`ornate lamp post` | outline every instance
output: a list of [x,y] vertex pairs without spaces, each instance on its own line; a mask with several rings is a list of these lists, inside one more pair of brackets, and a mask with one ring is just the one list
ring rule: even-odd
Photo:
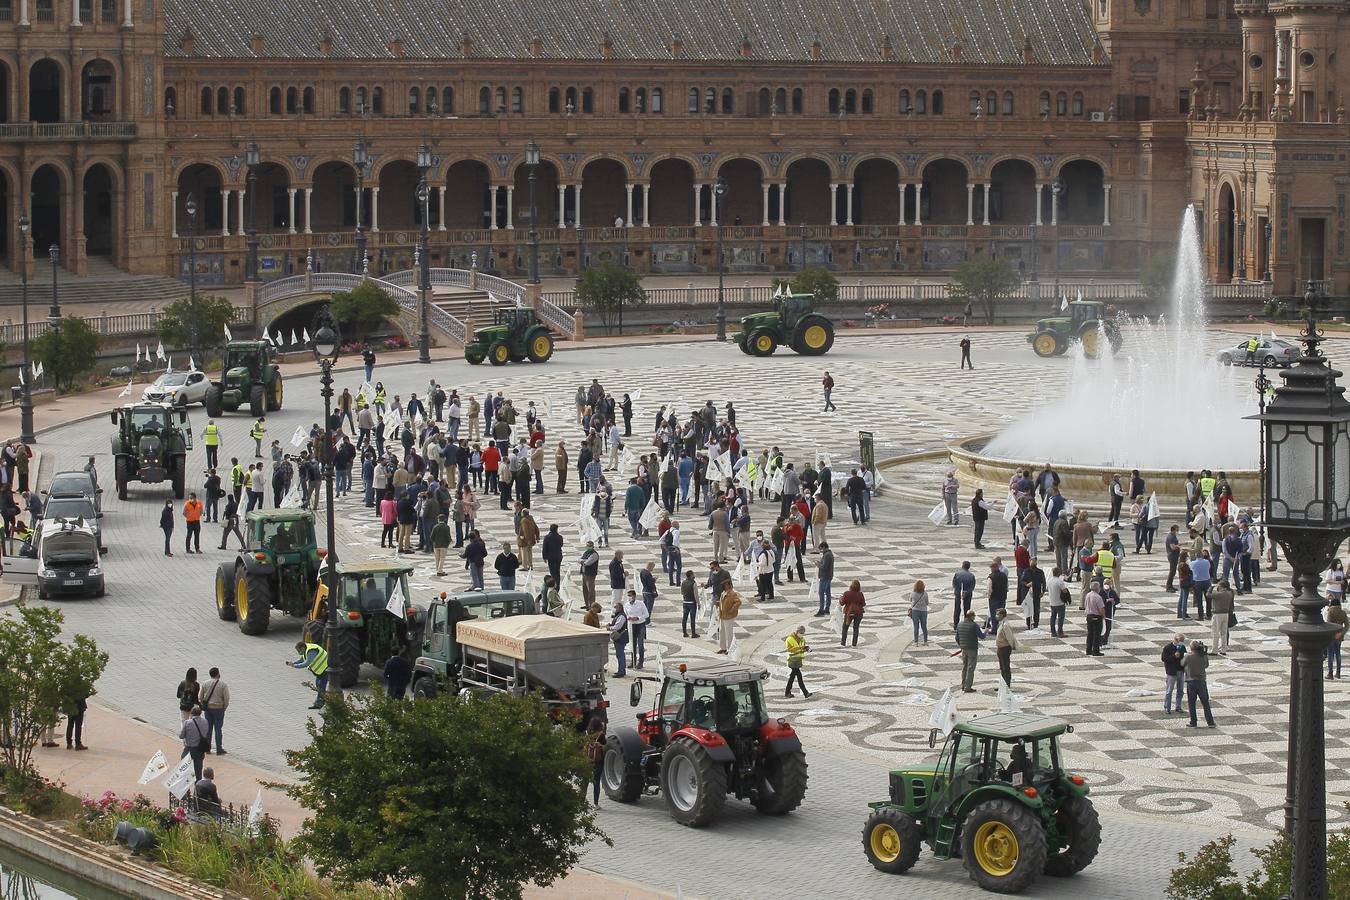
[[364,198],[364,176],[368,160],[368,154],[364,139],[356,141],[353,151],[353,164],[355,169],[356,187],[355,232],[356,256],[354,274],[364,274],[366,267],[366,237],[362,227],[362,210]]
[[257,171],[261,164],[260,152],[256,141],[251,140],[246,149],[247,185],[248,206],[246,281],[258,281],[258,242],[255,213],[256,209],[256,187]]
[[19,236],[18,250],[20,261],[22,284],[23,344],[23,375],[21,379],[21,441],[26,444],[35,443],[31,386],[31,375],[32,367],[28,312],[27,242],[30,229],[30,222],[26,211],[22,211],[18,220]]
[[192,363],[200,362],[200,342],[198,314],[195,283],[195,246],[196,218],[198,207],[193,193],[189,193],[185,203],[185,210],[187,214],[189,223],[188,233],[189,245],[189,280],[190,296],[189,300],[192,317],[191,343]]
[[808,230],[807,226],[804,222],[799,224],[799,231],[801,250],[801,256],[799,270],[804,271],[807,266],[807,243]]
[[1246,260],[1246,251],[1245,236],[1247,228],[1247,224],[1245,220],[1239,220],[1237,223],[1237,278],[1241,281],[1245,281],[1247,277]]
[[1052,190],[1055,214],[1054,257],[1054,268],[1055,276],[1053,302],[1058,304],[1060,296],[1060,268],[1059,247],[1060,231],[1058,225],[1058,209],[1059,199],[1064,192],[1064,184],[1062,179],[1056,178],[1052,185]]
[[50,308],[48,317],[50,326],[55,330],[59,329],[61,314],[59,303],[58,286],[57,280],[60,256],[59,246],[54,243],[49,246],[49,255],[52,267],[52,281],[53,285],[52,298],[52,304]]
[[528,168],[530,221],[529,241],[530,245],[529,284],[536,285],[540,283],[538,260],[538,240],[536,194],[536,176],[540,158],[539,148],[536,142],[532,139],[527,142],[525,160]]
[[330,617],[334,614],[337,583],[336,566],[338,561],[335,530],[334,489],[332,415],[332,367],[339,355],[340,341],[336,324],[328,307],[324,306],[314,320],[315,332],[312,339],[314,355],[321,368],[321,394],[324,404],[323,457],[321,462],[325,486],[326,520],[326,567]]
[[1264,268],[1262,280],[1268,283],[1272,281],[1270,264],[1271,260],[1271,243],[1273,232],[1273,226],[1268,219],[1263,227],[1265,241]]
[[1286,822],[1292,844],[1293,858],[1289,897],[1301,900],[1323,900],[1327,897],[1324,708],[1322,666],[1327,648],[1338,628],[1323,619],[1324,600],[1317,590],[1321,575],[1350,531],[1350,406],[1336,380],[1342,373],[1331,368],[1317,348],[1322,339],[1311,313],[1301,338],[1305,348],[1303,359],[1280,375],[1286,380],[1259,416],[1267,469],[1264,492],[1265,520],[1271,538],[1280,545],[1294,572],[1293,620],[1279,628],[1289,638],[1293,654],[1291,675]]
[[725,263],[724,256],[722,212],[721,207],[726,191],[726,182],[719,176],[713,188],[714,216],[717,222],[718,278],[717,313],[717,341],[726,341],[726,322],[724,288],[724,275]]
[[430,342],[428,322],[428,307],[431,290],[431,282],[429,244],[429,189],[427,175],[433,165],[433,156],[430,146],[424,143],[418,147],[416,163],[421,175],[417,189],[417,198],[421,208],[422,227],[419,238],[419,291],[420,295],[419,314],[419,363],[429,364],[431,361],[429,352]]
[[578,244],[578,275],[586,268],[585,258],[584,227],[580,224],[579,215],[576,229]]

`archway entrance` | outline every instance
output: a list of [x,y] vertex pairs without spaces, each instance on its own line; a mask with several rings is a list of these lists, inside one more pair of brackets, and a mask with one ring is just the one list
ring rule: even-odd
[[107,60],[93,60],[84,66],[81,77],[81,119],[88,121],[111,120],[115,115],[116,94],[114,88],[114,68]]
[[37,169],[31,179],[31,209],[30,213],[34,256],[46,254],[51,245],[61,245],[63,230],[63,176],[55,166],[48,164]]
[[448,228],[486,229],[489,225],[488,198],[490,180],[490,172],[485,164],[475,160],[462,160],[449,167],[446,179],[446,223]]
[[[314,232],[338,232],[355,228],[355,170],[349,162],[331,161],[318,166],[314,172],[310,211],[313,221],[310,227]],[[369,227],[369,218],[363,208],[362,227]]]
[[30,68],[29,83],[29,121],[44,123],[54,123],[62,120],[61,105],[62,101],[61,90],[62,70],[56,62],[50,59],[41,59]]
[[[381,167],[379,176],[378,225],[383,230],[420,228],[421,214],[416,195],[420,174],[414,163],[407,160],[392,160]],[[429,205],[435,206],[435,197],[429,197]]]
[[628,225],[625,188],[627,178],[625,169],[618,161],[607,159],[597,159],[587,164],[582,174],[581,225],[586,226],[612,227],[617,219],[622,219]]
[[178,179],[178,192],[176,218],[177,229],[180,235],[194,234],[186,208],[189,196],[194,198],[198,209],[195,230],[195,234],[219,233],[223,225],[223,208],[222,183],[219,171],[213,166],[205,164],[194,164],[183,170]]
[[[290,226],[289,174],[285,167],[275,163],[263,163],[258,169],[255,179],[254,187],[255,195],[252,200],[255,205],[253,213],[257,231],[262,232],[287,230]],[[297,208],[297,217],[303,211]]]
[[1104,174],[1101,166],[1092,161],[1079,159],[1067,163],[1060,172],[1063,188],[1059,203],[1059,223],[1075,225],[1102,225],[1104,220]]
[[86,255],[91,256],[106,256],[116,262],[116,249],[114,239],[114,182],[112,174],[107,166],[101,164],[92,166],[86,171],[83,181],[83,231],[86,241]]
[[968,210],[967,169],[961,162],[951,159],[938,159],[929,163],[923,170],[922,207],[922,221],[927,224],[966,224]]
[[858,165],[854,173],[853,222],[859,225],[898,224],[900,195],[898,167],[890,160],[875,158],[866,160]]
[[651,226],[687,226],[693,224],[693,200],[694,170],[688,162],[677,158],[667,158],[656,163],[651,169],[649,190],[650,222]]
[[830,191],[830,167],[821,160],[807,158],[795,161],[788,168],[786,174],[786,202],[787,222],[794,224],[825,225],[831,221]]
[[1236,205],[1234,193],[1230,184],[1223,184],[1220,189],[1219,202],[1219,218],[1217,247],[1218,279],[1231,282],[1235,267],[1235,217]]
[[1031,164],[1024,160],[1008,159],[998,163],[991,171],[990,219],[992,223],[1025,225],[1035,223],[1037,193],[1035,171]]
[[[555,227],[558,220],[557,201],[559,177],[557,168],[553,163],[541,160],[535,171],[535,184],[534,188],[536,228]],[[513,201],[515,209],[513,221],[516,228],[528,230],[530,226],[530,167],[522,164],[516,167],[513,180],[514,186]]]
[[[721,202],[718,223],[725,225],[758,225],[762,220],[762,169],[758,163],[751,159],[739,158],[724,163],[718,170],[718,176],[724,180],[726,190]],[[710,221],[710,217],[705,217],[704,222]],[[707,210],[711,211],[713,207],[709,205]]]
[[8,65],[0,63],[0,123],[5,123],[11,121],[9,104],[10,78],[10,73]]

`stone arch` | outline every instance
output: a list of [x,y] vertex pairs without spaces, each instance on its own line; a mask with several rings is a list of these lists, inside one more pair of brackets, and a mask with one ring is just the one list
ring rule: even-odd
[[688,164],[696,180],[703,170],[703,166],[693,155],[678,151],[671,151],[654,155],[647,160],[644,170],[649,181],[651,173],[657,164],[672,159],[680,160]]
[[1098,161],[1090,157],[1080,156],[1066,162],[1058,168],[1058,176],[1063,185],[1059,203],[1058,223],[1062,225],[1100,225],[1104,222],[1105,200],[1104,196],[1105,168]]
[[[284,171],[289,186],[295,186],[300,180],[294,164],[287,156],[277,156],[273,157],[263,155],[262,162],[263,166],[272,165],[278,167]],[[245,177],[248,171],[244,167],[241,172]],[[313,169],[314,163],[309,163],[309,169]]]
[[[541,156],[535,175],[535,199],[536,227],[551,227],[558,222],[558,205],[557,198],[561,169],[556,163]],[[514,223],[517,228],[529,228],[530,176],[529,166],[524,164],[522,156],[521,163],[513,167],[512,182],[514,189],[513,201],[516,208]]]
[[224,223],[224,202],[223,191],[226,180],[225,173],[211,161],[189,163],[180,168],[173,179],[178,195],[176,217],[179,234],[192,234],[193,229],[186,211],[186,206],[189,196],[194,196],[198,211],[195,228],[195,234],[218,232]]
[[[310,214],[313,221],[305,224],[314,232],[338,231],[354,228],[356,219],[356,168],[349,158],[335,157],[312,162],[307,170],[310,178],[309,185],[312,189]],[[361,221],[364,228],[369,226],[369,192],[367,187],[363,194],[363,200]],[[371,184],[368,178],[363,184]]]
[[62,245],[67,229],[67,198],[70,192],[71,174],[64,164],[53,161],[40,161],[35,163],[28,181],[28,193],[30,200],[29,216],[31,221],[31,236],[35,257],[44,254],[52,244]]
[[1062,176],[1063,169],[1072,163],[1084,161],[1094,163],[1100,168],[1104,177],[1109,177],[1109,167],[1104,159],[1094,154],[1084,153],[1074,153],[1057,161],[1052,171],[1052,177],[1057,178]]
[[[379,183],[384,168],[392,164],[403,163],[415,165],[414,159],[410,156],[399,153],[392,153],[381,157],[371,164],[367,179],[372,184]],[[433,177],[434,170],[428,174],[429,179]]]
[[29,65],[28,82],[28,117],[30,121],[42,123],[62,122],[66,119],[65,110],[68,98],[69,73],[66,65],[52,56],[43,56],[33,60]]
[[684,226],[694,223],[693,206],[693,188],[698,182],[697,175],[699,168],[696,162],[683,154],[673,153],[663,156],[648,165],[650,224],[654,226]]
[[863,163],[873,160],[883,160],[894,164],[900,172],[904,173],[904,168],[899,158],[891,154],[880,152],[863,153],[849,161],[844,171],[844,181],[855,180],[857,170]]
[[611,227],[617,217],[626,220],[626,198],[625,185],[630,183],[630,169],[623,161],[610,154],[593,155],[579,166],[582,195],[580,215],[580,223],[584,226]]
[[373,182],[380,187],[378,199],[378,221],[382,230],[411,229],[420,227],[420,212],[417,200],[417,190],[420,174],[413,160],[395,156],[381,160]]
[[958,157],[937,155],[929,159],[920,169],[923,184],[922,203],[922,221],[927,224],[964,224],[968,221],[969,197],[967,186],[970,182],[971,169],[966,162]]
[[[293,186],[292,170],[281,161],[268,159],[259,166],[253,189],[255,194],[252,199],[255,227],[261,232],[285,230],[291,225],[288,189]],[[297,216],[302,212],[297,209]]]
[[171,173],[170,180],[175,183],[180,181],[184,172],[188,169],[197,166],[204,166],[214,169],[222,185],[226,184],[229,176],[227,170],[218,160],[208,158],[206,159],[189,159],[179,163]]
[[487,161],[465,156],[446,167],[444,179],[446,191],[445,223],[449,228],[464,229],[482,229],[489,226],[489,189],[492,184],[492,168]]
[[990,222],[998,224],[1033,224],[1036,220],[1036,206],[1040,193],[1037,187],[1037,169],[1035,163],[1022,157],[1010,154],[1001,157],[988,168],[991,197],[990,210]]
[[115,262],[118,257],[118,221],[122,217],[119,208],[120,191],[115,167],[99,161],[86,167],[81,180],[83,221],[78,224],[86,241],[86,253],[91,256],[107,256]]
[[345,157],[338,155],[327,154],[310,159],[306,164],[303,177],[301,177],[290,159],[286,157],[278,157],[267,160],[287,167],[292,183],[298,187],[313,187],[314,179],[314,173],[322,166],[332,164],[344,165],[354,171],[354,165],[350,157]]
[[[748,154],[739,154],[719,161],[715,174],[725,182],[726,190],[720,205],[719,224],[734,225],[739,216],[741,224],[756,224],[762,221],[762,188],[768,169],[756,156]],[[715,196],[709,196],[706,209],[711,213],[714,208]],[[715,182],[709,189],[715,189]],[[710,215],[705,221],[711,221]]]
[[[777,172],[781,176],[785,176],[790,166],[804,159],[812,159],[824,163],[829,171],[830,181],[839,181],[838,171],[834,161],[826,154],[813,151],[802,151],[789,155],[780,161]],[[764,171],[768,172],[769,168],[766,164]]]
[[831,202],[838,197],[830,189],[835,178],[831,165],[816,154],[798,154],[790,161],[786,161],[782,169],[786,193],[785,219],[792,224],[826,225],[833,219]]
[[576,173],[583,173],[588,166],[599,160],[608,160],[618,163],[623,169],[625,182],[632,182],[637,180],[631,161],[625,156],[604,152],[590,154],[585,157],[577,164]]
[[852,220],[856,225],[893,225],[899,222],[902,179],[901,168],[897,161],[886,155],[874,154],[866,157],[850,167],[848,182],[853,184],[853,197]]
[[1234,275],[1237,255],[1241,250],[1236,243],[1236,224],[1241,206],[1241,188],[1230,178],[1223,178],[1219,186],[1216,206],[1217,220],[1216,239],[1214,243],[1214,262],[1217,279],[1221,281],[1231,281]]
[[88,121],[111,120],[118,117],[121,105],[118,87],[121,78],[120,67],[112,60],[96,55],[82,62],[80,70],[80,119]]

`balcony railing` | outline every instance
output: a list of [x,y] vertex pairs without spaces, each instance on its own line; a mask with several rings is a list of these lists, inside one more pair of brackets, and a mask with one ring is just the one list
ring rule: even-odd
[[130,122],[83,121],[67,123],[10,123],[0,124],[0,140],[45,140],[54,141],[92,139],[115,140],[133,140],[137,134],[137,124]]

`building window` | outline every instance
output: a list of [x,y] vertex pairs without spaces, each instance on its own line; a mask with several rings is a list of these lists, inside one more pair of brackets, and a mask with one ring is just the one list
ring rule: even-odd
[[1074,92],[1072,99],[1072,116],[1082,116],[1084,112],[1084,95],[1080,92]]
[[478,111],[480,115],[488,115],[491,111],[491,89],[485,86],[480,88],[479,95],[479,107]]
[[782,115],[788,111],[787,100],[787,91],[783,88],[778,88],[775,93],[774,102],[774,111]]
[[219,87],[216,93],[216,110],[217,114],[226,114],[232,112],[229,100],[229,90],[225,87]]
[[524,110],[523,105],[523,89],[519,87],[512,88],[511,101],[511,112],[519,114],[523,114]]
[[55,14],[53,0],[36,0],[37,22],[55,22]]
[[795,114],[801,114],[804,110],[804,91],[800,88],[794,88],[792,96],[792,112]]
[[918,114],[927,114],[927,92],[920,88],[915,95],[915,112]]
[[568,87],[565,93],[565,111],[569,114],[578,110],[577,95],[576,87]]
[[629,89],[626,87],[621,87],[618,93],[618,113],[628,113],[630,110]]
[[651,95],[651,111],[655,114],[659,114],[663,112],[663,104],[662,102],[663,92],[660,87],[652,88]]
[[497,113],[506,113],[506,92],[504,87],[497,87],[495,90],[495,108],[493,111]]
[[93,7],[92,0],[79,0],[79,12],[81,21],[93,25]]
[[1056,116],[1063,116],[1067,114],[1068,108],[1068,101],[1066,92],[1059,92],[1056,96]]
[[871,114],[875,112],[874,99],[874,95],[871,89],[865,89],[862,94],[862,100],[861,111],[865,114]]
[[847,89],[845,93],[844,102],[844,109],[847,114],[853,114],[857,112],[857,92],[853,89]]
[[298,112],[298,102],[299,94],[297,89],[293,86],[287,88],[286,97],[286,112],[289,114],[294,114]]
[[761,88],[758,92],[758,113],[761,115],[768,115],[773,111],[772,106],[772,94],[768,88]]
[[164,94],[164,109],[166,116],[175,116],[177,109],[177,102],[176,89],[173,87],[166,87]]
[[448,85],[443,88],[441,96],[442,112],[446,115],[452,115],[454,112],[454,88]]
[[640,87],[635,90],[634,96],[635,112],[644,114],[647,110],[647,96],[645,88]]
[[831,114],[837,114],[841,108],[841,98],[839,89],[830,89],[828,97],[828,112]]
[[733,92],[731,88],[724,88],[722,92],[722,100],[721,111],[725,114],[733,113]]
[[688,113],[698,113],[700,108],[700,92],[698,88],[690,88],[688,98]]
[[426,111],[428,115],[433,115],[437,112],[438,104],[438,98],[437,89],[433,86],[426,87]]
[[940,89],[932,91],[932,115],[942,115],[944,111],[944,100],[943,93]]
[[213,107],[213,94],[212,89],[208,87],[201,88],[200,105],[200,113],[203,115],[211,115]]
[[372,99],[372,110],[374,114],[380,115],[384,114],[384,97],[382,87],[377,86],[372,89],[371,95]]
[[338,106],[339,114],[349,114],[351,111],[351,93],[349,87],[344,86],[339,89]]
[[411,115],[417,115],[420,111],[420,89],[414,86],[409,89],[408,104],[408,113]]
[[979,93],[976,91],[971,91],[969,97],[969,112],[971,116],[979,115],[981,102]]
[[12,0],[0,0],[0,21],[8,22],[12,20],[13,10],[13,4]]
[[991,91],[987,94],[985,112],[989,116],[993,116],[997,114],[997,97],[996,93]]
[[1040,93],[1039,106],[1040,114],[1044,117],[1050,115],[1051,103],[1051,96],[1049,91],[1044,91]]
[[910,93],[907,89],[901,89],[899,96],[899,112],[906,115],[911,113],[912,109]]
[[549,113],[556,113],[560,112],[560,93],[558,87],[551,87],[548,92],[548,109]]
[[1014,94],[1010,91],[1004,93],[1002,104],[1002,114],[1005,116],[1010,116],[1014,114],[1015,106]]
[[281,113],[281,91],[279,87],[273,86],[269,92],[269,114],[278,115]]
[[100,9],[100,15],[101,21],[105,24],[116,24],[117,20],[116,0],[101,0]]
[[363,86],[359,86],[356,90],[356,111],[358,115],[363,115],[368,111],[367,94],[367,89]]
[[716,104],[717,96],[715,88],[707,88],[705,94],[705,113],[716,114]]
[[594,101],[593,90],[588,87],[582,89],[582,105],[581,109],[583,113],[589,114],[594,112]]
[[310,87],[306,87],[303,91],[302,98],[302,109],[305,114],[314,114],[314,103],[315,95],[314,88]]
[[233,99],[234,101],[231,113],[235,115],[244,115],[246,111],[245,108],[245,90],[242,86],[234,88]]

